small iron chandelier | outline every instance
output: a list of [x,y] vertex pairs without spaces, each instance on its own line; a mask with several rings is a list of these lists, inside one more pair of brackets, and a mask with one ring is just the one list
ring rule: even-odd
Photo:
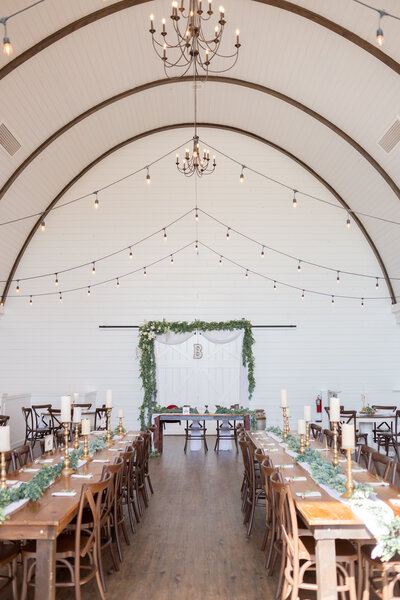
[[[172,12],[170,16],[176,37],[175,43],[167,42],[166,19],[162,19],[161,41],[155,39],[154,15],[150,15],[152,42],[155,52],[163,62],[166,76],[168,76],[168,70],[175,68],[181,69],[180,76],[184,76],[193,65],[195,74],[207,73],[219,73],[228,71],[235,65],[238,59],[240,45],[239,40],[239,30],[236,30],[236,42],[234,46],[237,50],[231,55],[220,54],[220,46],[226,22],[225,17],[225,10],[223,6],[219,6],[219,19],[211,38],[207,37],[203,29],[203,23],[210,21],[213,14],[212,5],[212,0],[189,0],[189,6],[187,12],[184,5],[185,0],[181,0],[178,8],[178,0],[173,0],[172,5]],[[215,57],[231,61],[229,66],[219,70],[214,70],[209,66]],[[203,1],[208,3],[208,10],[203,10]],[[173,54],[173,58],[169,58],[168,53]],[[179,24],[182,19],[183,24]]]
[[179,172],[189,177],[195,174],[200,177],[204,175],[209,175],[214,172],[216,165],[216,159],[214,155],[211,163],[209,150],[205,149],[203,151],[203,157],[201,157],[199,142],[199,138],[196,132],[193,138],[193,149],[191,157],[189,148],[186,148],[185,155],[181,167],[178,153],[176,156],[176,165]]

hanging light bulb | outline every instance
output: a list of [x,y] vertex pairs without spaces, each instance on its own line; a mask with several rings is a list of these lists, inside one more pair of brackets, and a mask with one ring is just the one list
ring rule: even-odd
[[59,274],[55,273],[55,278],[54,285],[57,287],[59,284],[58,275]]
[[40,229],[41,227],[41,231],[45,231],[45,226],[46,228],[44,217],[41,222]]
[[196,209],[195,216],[195,220],[198,221],[199,217],[197,207]]
[[304,300],[305,296],[305,294],[304,289],[302,292],[301,299]]
[[91,292],[90,286],[88,286],[87,295],[90,296]]
[[170,262],[172,265],[174,262],[173,256],[171,253],[171,257]]
[[273,290],[276,291],[277,291],[277,287],[276,282],[275,280],[274,283]]
[[94,193],[95,195],[94,208],[96,209],[100,208],[99,207],[98,193],[96,190]]
[[364,308],[364,298],[362,298],[361,301],[361,307]]
[[248,269],[246,269],[246,271],[245,276],[247,280],[248,278]]
[[230,228],[228,228],[227,231],[226,235],[226,239],[229,240],[230,238]]
[[116,287],[120,287],[119,278],[116,278]]
[[376,34],[376,41],[377,45],[381,48],[383,47],[384,40],[384,36],[383,31],[381,27],[381,20],[383,15],[384,17],[384,11],[380,12],[378,27]]
[[243,164],[239,180],[241,184],[244,182],[244,170],[245,166]]
[[293,208],[296,208],[297,206],[297,201],[296,194],[297,190],[293,190],[293,195],[294,193],[292,203]]
[[379,279],[377,276],[376,281],[376,286],[375,286],[378,291],[379,287]]
[[195,244],[195,252],[199,253],[198,252],[198,241],[196,241]]
[[60,304],[62,301],[62,296],[60,291],[59,300]]
[[301,262],[299,259],[297,270],[299,273],[301,270]]
[[351,225],[351,223],[350,218],[348,213],[346,223],[346,227],[349,229]]
[[264,258],[265,256],[264,250],[264,246],[263,245],[261,252],[261,257]]
[[93,262],[92,270],[92,274],[95,275],[96,271],[95,266],[95,262]]
[[132,249],[130,246],[129,250],[130,248],[129,259],[133,259],[133,256]]
[[337,277],[336,279],[338,285],[340,282],[340,273],[341,272],[337,271]]
[[167,236],[166,229],[164,228],[163,232],[164,230],[164,234],[163,236],[165,242],[167,240]]
[[219,265],[222,265],[222,256],[220,256],[219,263]]
[[7,20],[8,19],[4,18],[0,21],[2,22],[4,27],[3,48],[3,53],[8,57],[10,57],[13,51],[13,48],[9,38],[7,34]]
[[30,299],[29,304],[32,305],[33,303],[32,296],[30,296]]
[[149,169],[149,167],[145,167],[147,168],[146,183],[146,184],[150,184],[151,183],[151,179]]
[[144,273],[143,274],[145,278],[147,275],[146,267],[144,267]]
[[19,293],[20,292],[19,281],[18,279],[16,287],[16,293]]
[[334,297],[332,294],[331,301],[332,306],[335,302]]

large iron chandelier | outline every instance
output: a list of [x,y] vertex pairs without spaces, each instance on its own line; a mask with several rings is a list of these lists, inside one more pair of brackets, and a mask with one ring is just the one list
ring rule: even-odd
[[180,164],[179,154],[176,155],[176,165],[179,172],[189,177],[195,174],[200,177],[204,175],[208,175],[214,172],[216,165],[216,159],[214,155],[211,162],[210,158],[209,149],[204,149],[202,157],[200,151],[199,138],[197,134],[197,130],[195,130],[195,134],[193,138],[193,148],[191,156],[189,148],[186,148],[184,157],[182,163],[182,167]]
[[[157,40],[155,36],[154,15],[150,15],[152,42],[156,53],[163,62],[166,76],[169,70],[176,68],[181,71],[179,76],[183,76],[188,72],[192,65],[194,74],[222,73],[231,69],[237,62],[240,47],[239,38],[239,30],[236,30],[236,42],[234,46],[236,50],[233,54],[225,55],[220,52],[220,47],[226,21],[224,6],[219,6],[219,19],[213,33],[207,37],[203,29],[203,24],[210,20],[214,13],[212,9],[212,0],[189,0],[189,5],[187,11],[184,5],[185,0],[180,0],[180,7],[178,1],[174,0],[172,4],[172,11],[171,18],[176,38],[174,43],[167,42],[166,18],[162,19],[161,39]],[[230,62],[228,67],[218,69],[210,68],[211,63],[217,57]],[[203,3],[207,4],[208,10],[203,10]]]

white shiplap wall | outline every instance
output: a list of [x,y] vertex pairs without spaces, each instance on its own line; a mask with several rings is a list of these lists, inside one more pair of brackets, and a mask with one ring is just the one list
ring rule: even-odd
[[[147,279],[140,273],[122,279],[118,290],[113,282],[93,290],[89,298],[85,290],[70,294],[64,293],[69,287],[86,286],[146,265],[197,238],[246,267],[291,284],[328,293],[378,297],[388,295],[383,283],[377,293],[374,281],[342,276],[340,287],[336,283],[336,274],[305,266],[299,275],[296,263],[269,252],[262,260],[259,248],[233,235],[228,243],[225,237],[226,230],[201,215],[197,229],[193,213],[169,229],[166,243],[161,233],[136,248],[133,262],[128,259],[128,252],[97,264],[94,277],[89,266],[59,277],[63,303],[54,296],[35,298],[31,308],[28,298],[10,297],[0,321],[0,392],[14,394],[27,391],[35,395],[97,390],[100,403],[107,388],[113,388],[115,403],[125,409],[128,425],[135,428],[142,396],[136,355],[137,333],[131,330],[99,330],[99,324],[139,324],[145,319],[181,320],[186,319],[223,320],[246,317],[256,324],[296,324],[297,330],[255,330],[256,389],[251,406],[265,408],[271,421],[279,419],[278,401],[280,388],[287,387],[295,418],[304,403],[313,403],[320,389],[341,389],[344,404],[358,407],[361,391],[367,391],[371,402],[392,402],[397,398],[392,390],[399,387],[400,334],[387,301],[368,300],[363,311],[358,301],[338,299],[333,307],[327,297],[307,295],[303,303],[299,292],[281,287],[274,294],[271,283],[251,275],[247,281],[242,270],[225,262],[219,267],[217,257],[202,249],[197,257],[192,246],[176,257],[173,266],[167,261],[149,269]],[[194,182],[175,173],[174,154],[151,169],[152,185],[145,186],[144,173],[100,194],[100,210],[94,211],[92,198],[54,212],[46,220],[46,231],[37,233],[19,267],[18,277],[22,278],[36,273],[53,272],[95,259],[156,231],[194,206]],[[199,182],[199,206],[228,224],[265,243],[301,257],[341,269],[380,275],[379,268],[365,240],[354,226],[348,231],[344,225],[343,213],[300,198],[298,209],[293,210],[290,193],[247,172],[244,185],[238,183],[240,169],[219,155],[216,174]],[[301,168],[277,152],[247,138],[220,131],[204,131],[203,138],[242,161],[310,193],[333,201],[327,191]],[[176,131],[145,139],[114,154],[91,172],[71,189],[64,200],[80,196],[132,171],[188,139],[192,131]],[[47,279],[20,283],[21,295],[55,291],[53,275]]]

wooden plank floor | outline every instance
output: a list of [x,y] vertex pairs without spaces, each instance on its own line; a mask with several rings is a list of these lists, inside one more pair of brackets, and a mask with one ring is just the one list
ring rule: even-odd
[[[124,561],[118,573],[112,572],[109,557],[105,557],[107,600],[252,600],[273,599],[277,580],[268,578],[264,567],[265,557],[259,548],[262,540],[264,513],[262,508],[257,509],[252,536],[248,539],[242,520],[240,496],[239,492],[242,472],[242,458],[235,452],[213,453],[214,440],[210,437],[208,455],[202,451],[183,454],[183,437],[165,437],[165,448],[162,458],[151,458],[150,467],[155,493],[141,523],[137,527],[137,533],[130,536],[131,544],[128,548],[123,541]],[[90,584],[82,588],[82,600],[98,598],[94,587]],[[57,599],[71,600],[75,597],[71,591],[57,590]]]

